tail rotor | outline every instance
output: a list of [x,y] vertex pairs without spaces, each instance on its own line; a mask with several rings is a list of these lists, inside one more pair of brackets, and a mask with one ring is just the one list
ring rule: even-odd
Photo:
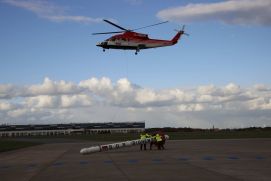
[[181,30],[174,29],[176,30],[174,31],[181,32],[179,33],[183,34],[187,36],[189,36],[189,34],[184,31],[185,29],[185,25],[183,25]]

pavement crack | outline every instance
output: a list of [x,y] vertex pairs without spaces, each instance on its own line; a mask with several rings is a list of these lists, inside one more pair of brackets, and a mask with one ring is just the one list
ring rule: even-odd
[[29,181],[31,181],[35,180],[38,176],[42,174],[42,172],[49,168],[52,164],[56,162],[56,160],[60,159],[62,157],[69,151],[71,146],[66,150],[64,151],[59,155],[51,161],[46,164],[43,164],[45,165],[41,168],[40,169],[37,173],[30,178]]
[[121,169],[118,165],[112,158],[110,154],[111,153],[107,153],[108,157],[112,160],[113,165],[118,169],[116,170],[119,170],[122,175],[128,180],[126,181],[130,181],[131,180],[127,174],[126,174],[124,170]]
[[242,181],[244,180],[239,178],[238,178],[231,175],[229,175],[216,171],[215,171],[212,169],[208,169],[208,168],[193,164],[191,162],[187,162],[185,163],[191,166],[205,170],[209,172],[217,173],[218,174],[232,178],[230,179],[233,180],[233,179],[239,181],[237,180]]

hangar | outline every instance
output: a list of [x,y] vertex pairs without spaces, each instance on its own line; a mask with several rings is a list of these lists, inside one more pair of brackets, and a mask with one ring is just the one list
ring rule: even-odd
[[0,125],[0,137],[8,137],[31,136],[41,136],[48,135],[46,136],[55,135],[61,135],[80,134],[84,134],[107,133],[129,133],[133,132],[137,133],[142,132],[145,130],[145,122],[109,122],[107,123],[81,123],[59,124],[42,124],[20,125]]

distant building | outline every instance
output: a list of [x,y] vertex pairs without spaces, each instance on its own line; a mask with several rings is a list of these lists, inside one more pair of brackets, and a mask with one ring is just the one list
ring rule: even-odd
[[145,122],[119,122],[117,123],[110,122],[106,123],[82,123],[60,124],[50,124],[42,125],[44,124],[36,125],[0,125],[0,137],[11,137],[26,136],[59,135],[82,134],[108,133],[129,133],[133,132],[136,133],[143,132],[145,129]]

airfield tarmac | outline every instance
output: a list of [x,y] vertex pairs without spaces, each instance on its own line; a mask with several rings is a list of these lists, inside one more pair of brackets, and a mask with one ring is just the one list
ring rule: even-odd
[[0,181],[8,181],[12,180],[21,181],[29,180],[33,181],[74,180],[89,180],[93,181],[110,180],[153,180],[157,181],[168,180],[218,180],[222,181],[227,180],[271,180],[271,139],[228,139],[226,140],[190,140],[168,141],[166,145],[166,150],[155,150],[140,151],[138,146],[131,147],[88,155],[80,155],[79,152],[81,148],[99,144],[98,142],[51,143],[3,153],[0,154]]

